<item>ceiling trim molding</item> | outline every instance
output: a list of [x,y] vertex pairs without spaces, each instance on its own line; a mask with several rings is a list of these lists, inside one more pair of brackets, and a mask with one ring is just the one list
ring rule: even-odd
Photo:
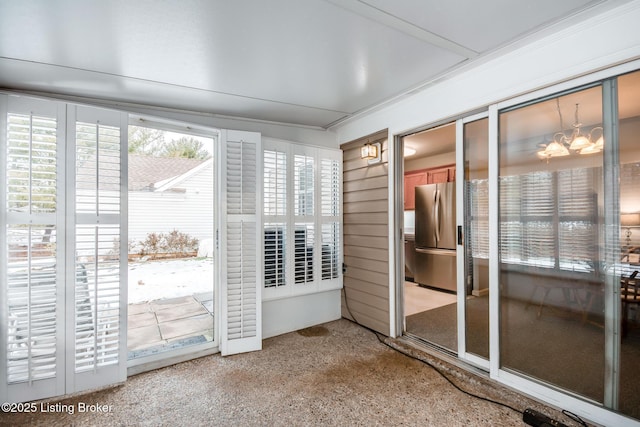
[[426,30],[416,25],[360,0],[326,0],[326,1],[351,12],[399,31],[403,33],[448,51],[469,59],[477,57],[479,53],[473,50]]
[[[235,116],[203,111],[176,108],[172,107],[164,107],[158,105],[106,99],[95,97],[69,95],[56,92],[47,92],[7,87],[0,85],[0,94],[5,94],[21,96],[26,96],[50,100],[55,100],[68,102],[79,105],[84,105],[94,107],[100,107],[122,111],[135,116],[149,116],[148,111],[155,111],[174,114],[180,114],[190,116],[233,121],[254,123],[327,132],[329,129],[323,126],[319,126],[284,122],[239,116]],[[216,128],[220,126],[204,124],[199,125]],[[155,118],[164,121],[165,117],[160,116]],[[189,122],[189,120],[179,119],[178,122]]]

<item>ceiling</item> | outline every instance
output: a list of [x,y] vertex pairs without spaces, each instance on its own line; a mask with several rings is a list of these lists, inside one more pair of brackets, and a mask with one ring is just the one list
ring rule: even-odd
[[60,94],[324,128],[425,85],[462,65],[501,49],[506,52],[517,40],[532,39],[562,26],[564,19],[578,20],[620,4],[623,0],[482,0],[403,0],[235,0],[113,0],[90,2],[83,0],[0,0],[0,88]]

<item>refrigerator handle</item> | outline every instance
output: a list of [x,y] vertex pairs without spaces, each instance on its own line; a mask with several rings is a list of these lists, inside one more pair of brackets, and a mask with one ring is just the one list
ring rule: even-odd
[[438,243],[440,239],[440,211],[439,213],[440,207],[440,195],[441,195],[439,190],[436,190],[436,198],[434,208],[435,215],[435,219],[434,223],[435,225],[435,229],[436,243]]

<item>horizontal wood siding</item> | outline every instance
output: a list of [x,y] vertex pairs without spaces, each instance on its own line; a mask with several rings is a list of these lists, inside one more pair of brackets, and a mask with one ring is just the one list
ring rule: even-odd
[[[389,335],[389,278],[388,199],[387,130],[343,145],[343,189],[344,261],[347,268],[344,277],[344,294],[342,300],[342,316],[358,322],[383,334]],[[367,161],[360,158],[360,149],[365,142],[380,142],[382,146],[382,163],[369,165]]]

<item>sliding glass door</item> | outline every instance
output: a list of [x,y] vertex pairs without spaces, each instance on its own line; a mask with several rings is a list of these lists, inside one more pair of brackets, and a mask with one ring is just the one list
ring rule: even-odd
[[640,420],[640,372],[637,368],[640,364],[640,282],[635,279],[640,269],[640,138],[640,107],[637,95],[640,91],[640,71],[618,77],[617,82],[617,102],[619,137],[618,145],[619,153],[619,179],[620,247],[620,307],[613,307],[620,325],[619,376],[619,386],[617,396],[617,409],[625,414]]
[[[458,304],[463,307],[464,323],[464,341],[465,357],[487,368],[489,356],[489,234],[489,204],[488,167],[489,121],[486,113],[460,121],[462,140],[462,152],[463,168],[458,168],[464,171],[462,185],[464,212],[463,218],[464,242],[463,251],[464,255],[463,272],[458,288],[465,291],[459,293]],[[481,360],[473,360],[477,356]]]
[[499,344],[500,368],[567,391],[634,418],[640,417],[637,367],[640,362],[640,283],[636,277],[640,268],[640,194],[640,147],[637,136],[640,129],[640,104],[636,95],[640,89],[640,71],[618,77],[608,78],[585,87],[503,109],[499,114],[498,242],[499,246]]
[[500,360],[503,368],[516,371],[571,391],[599,402],[604,402],[605,337],[602,298],[604,289],[603,252],[604,198],[603,151],[596,146],[602,134],[603,118],[601,85],[501,112],[499,120],[500,158],[499,178],[500,294]]

